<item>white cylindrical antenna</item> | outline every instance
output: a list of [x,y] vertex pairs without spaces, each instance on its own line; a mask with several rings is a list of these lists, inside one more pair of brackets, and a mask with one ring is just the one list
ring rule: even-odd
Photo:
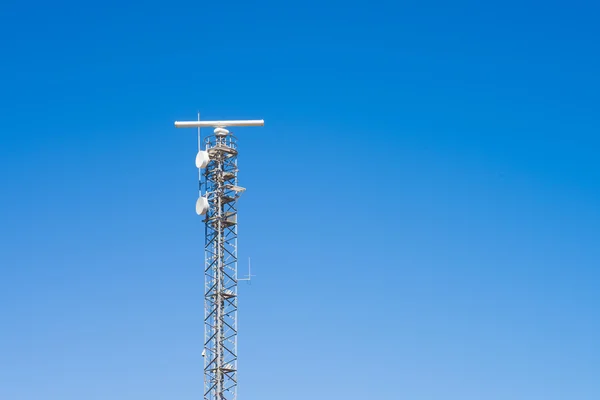
[[175,121],[175,128],[190,128],[197,127],[201,128],[214,127],[214,128],[221,127],[248,126],[264,126],[264,120],[224,120],[220,121]]

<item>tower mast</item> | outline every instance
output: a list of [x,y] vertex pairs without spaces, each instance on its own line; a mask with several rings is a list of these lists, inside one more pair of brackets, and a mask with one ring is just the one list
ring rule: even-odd
[[205,228],[204,265],[205,280],[204,295],[204,348],[202,353],[204,357],[204,400],[237,400],[237,335],[238,287],[237,265],[238,261],[237,244],[237,201],[245,189],[238,186],[237,139],[225,128],[233,126],[264,126],[264,120],[214,121],[197,121],[176,121],[175,126],[179,128],[206,127],[214,127],[214,133],[204,139],[204,149],[199,147],[195,165],[201,170],[200,195],[196,204],[196,212],[204,217]]

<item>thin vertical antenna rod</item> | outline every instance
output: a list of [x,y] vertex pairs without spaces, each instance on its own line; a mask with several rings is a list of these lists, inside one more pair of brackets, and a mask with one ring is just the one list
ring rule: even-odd
[[252,275],[251,270],[251,260],[249,256],[248,261],[248,274],[246,278],[238,278],[238,282],[241,281],[251,281],[251,278],[256,275]]
[[[200,132],[201,127],[199,125],[197,128],[197,147],[198,147],[197,151],[199,152],[202,150],[201,145],[201,130]],[[199,192],[199,196],[201,196],[201,191],[202,173],[202,169],[199,168],[198,171]],[[200,112],[198,110],[197,116],[199,122],[200,120]]]
[[199,141],[199,151],[207,151],[208,162],[200,166],[200,197],[196,209],[199,214],[204,215],[205,231],[205,264],[204,268],[205,278],[204,298],[205,302],[205,333],[203,354],[204,360],[204,400],[237,400],[237,336],[238,284],[237,201],[245,189],[238,186],[237,147],[237,140],[225,127],[230,126],[264,126],[264,120],[224,121],[200,121],[198,114],[198,121],[175,122],[175,127],[198,127],[198,136],[201,127],[215,127],[214,134],[204,138],[204,150]]

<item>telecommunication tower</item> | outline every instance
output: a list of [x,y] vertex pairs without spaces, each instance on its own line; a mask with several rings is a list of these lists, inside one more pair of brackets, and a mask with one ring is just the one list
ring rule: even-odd
[[[237,266],[238,262],[237,243],[237,200],[246,189],[238,185],[237,140],[226,128],[248,126],[264,126],[264,120],[202,121],[175,121],[175,128],[198,128],[198,152],[196,158],[196,166],[199,170],[199,197],[196,203],[196,213],[204,217],[205,228],[204,269],[205,280],[204,297],[204,348],[202,354],[204,358],[204,400],[235,400],[237,396],[237,337],[238,283]],[[201,127],[214,129],[213,134],[205,137],[203,149],[200,133]]]

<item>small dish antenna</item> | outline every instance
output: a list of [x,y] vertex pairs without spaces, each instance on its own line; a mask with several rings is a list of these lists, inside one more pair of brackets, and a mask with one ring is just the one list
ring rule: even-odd
[[197,155],[195,161],[196,167],[199,169],[207,168],[206,167],[210,161],[209,155],[207,151],[201,150],[197,152]]
[[203,196],[199,197],[196,203],[196,213],[199,215],[205,215],[209,208],[209,203],[207,198]]

